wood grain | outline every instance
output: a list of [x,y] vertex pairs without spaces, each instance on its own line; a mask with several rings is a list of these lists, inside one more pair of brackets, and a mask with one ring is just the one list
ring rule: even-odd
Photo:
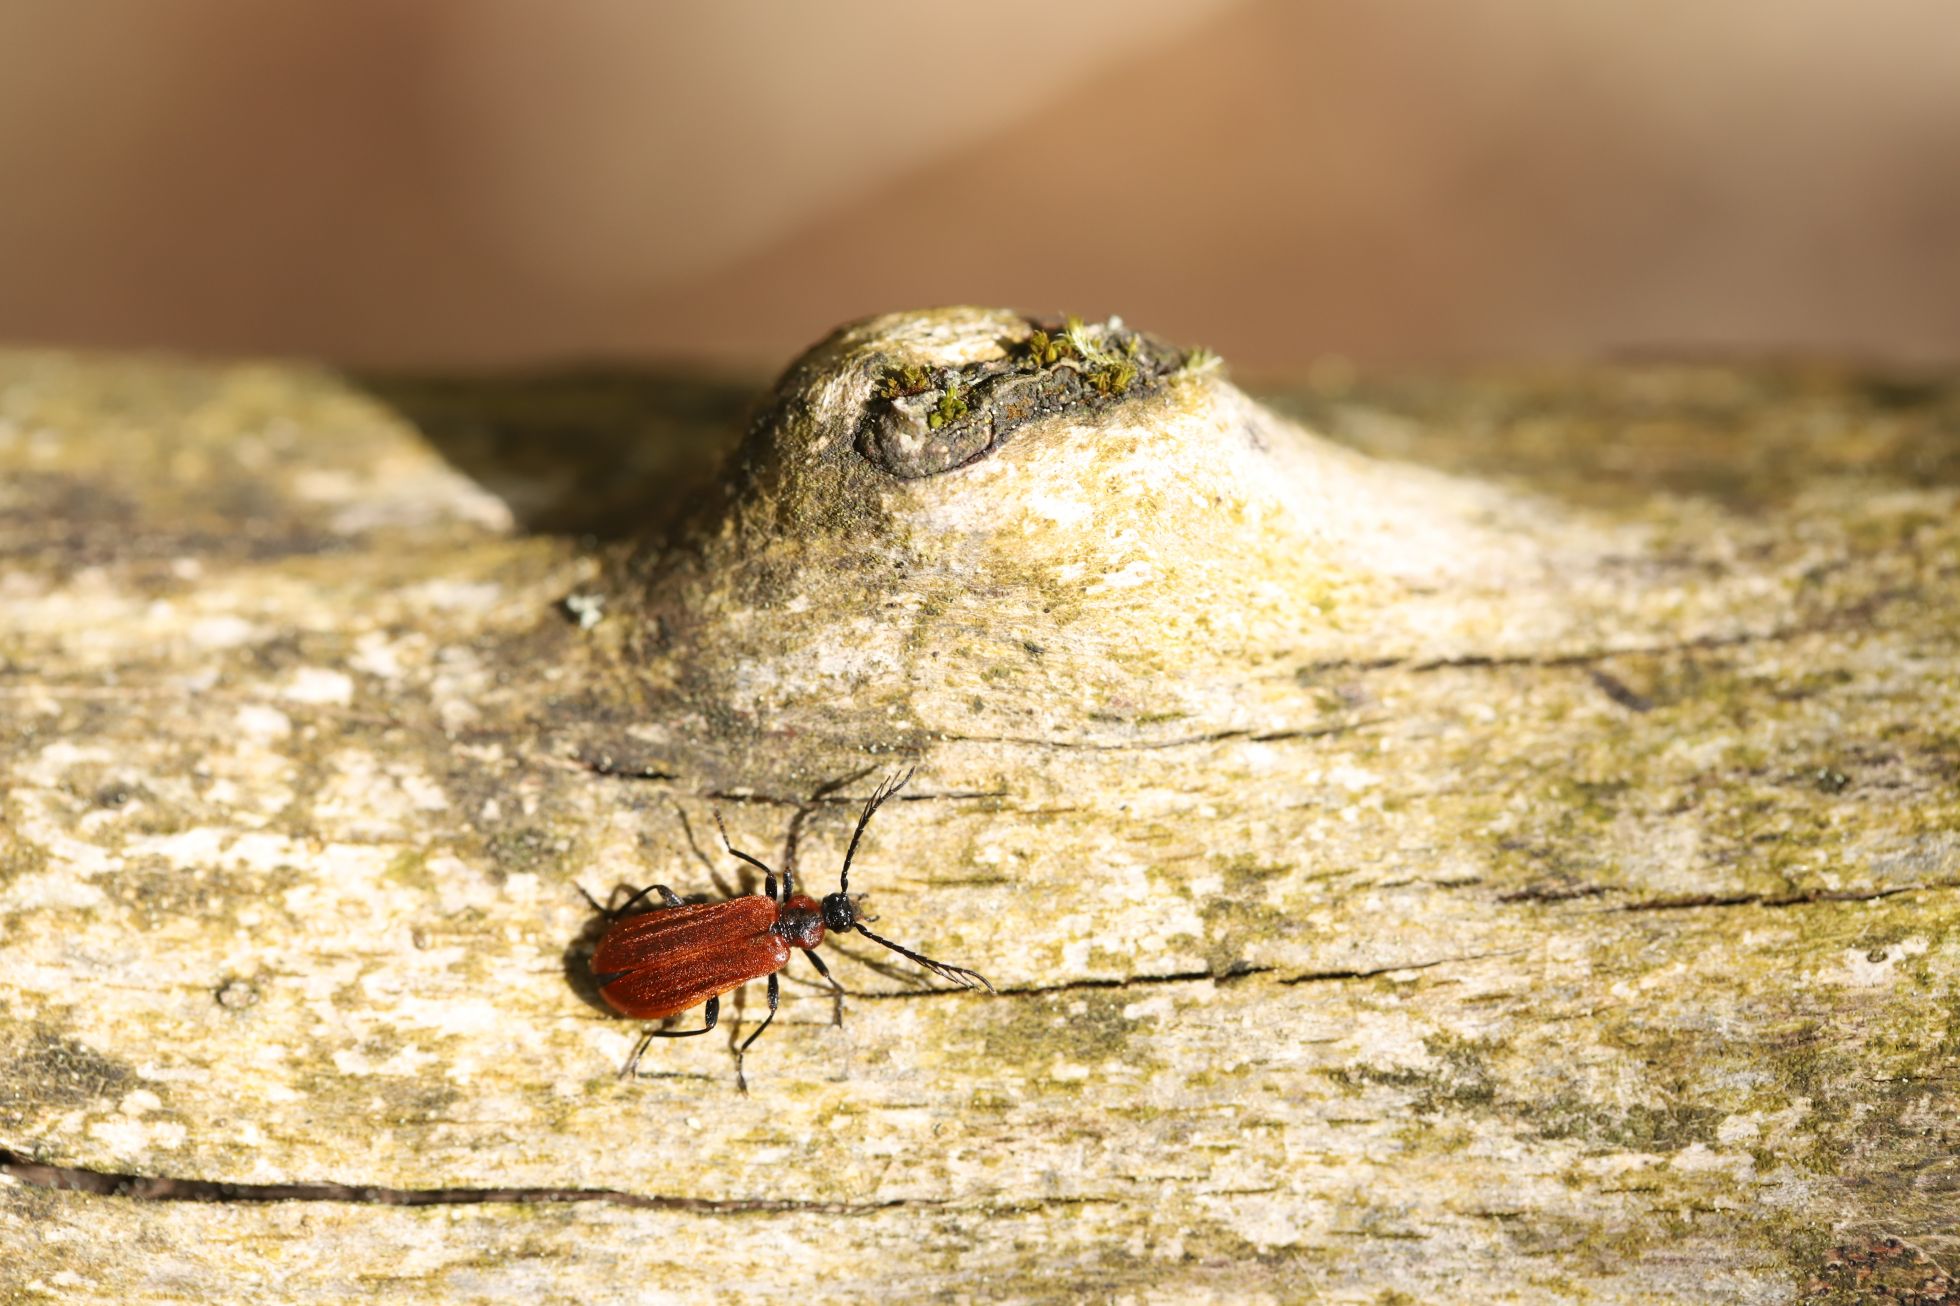
[[[1047,421],[970,468],[899,484],[862,461],[846,437],[888,359],[968,357],[1012,338],[1019,318],[964,310],[861,324],[799,362],[720,475],[748,391],[693,379],[584,377],[471,384],[350,379],[301,368],[13,353],[0,358],[0,1300],[865,1301],[1849,1301],[1877,1275],[1937,1284],[1960,1256],[1953,1083],[1960,1014],[1960,391],[1842,374],[1672,368],[1295,386],[1256,404],[1209,371],[1083,422]],[[726,1004],[718,1034],[656,1045],[636,1082],[613,1077],[640,1027],[604,1011],[586,973],[597,898],[622,880],[714,895],[746,883],[711,838],[717,809],[741,848],[779,851],[796,807],[828,779],[873,770],[810,808],[799,842],[800,884],[828,885],[864,791],[901,760],[920,775],[874,822],[852,874],[884,932],[976,967],[1002,994],[931,991],[869,943],[825,945],[849,998],[842,1027],[807,971],[734,1092],[730,1045],[762,1004]]]

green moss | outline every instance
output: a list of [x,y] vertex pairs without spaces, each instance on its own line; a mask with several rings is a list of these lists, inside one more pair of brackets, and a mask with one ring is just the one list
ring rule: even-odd
[[964,391],[959,381],[955,379],[949,382],[941,395],[935,408],[928,418],[928,426],[934,430],[968,415],[969,408]]
[[1126,359],[1113,359],[1085,373],[1085,380],[1103,398],[1113,398],[1125,393],[1140,375],[1135,365]]
[[1216,370],[1223,366],[1221,357],[1210,349],[1201,346],[1190,349],[1187,353],[1182,371],[1188,375]]
[[874,388],[874,395],[879,398],[889,400],[920,394],[933,388],[934,382],[930,373],[924,368],[916,364],[902,364],[887,369]]
[[1016,349],[1023,369],[1032,371],[1053,365],[1064,358],[1077,357],[1073,345],[1064,337],[1053,337],[1043,328],[1035,327],[1030,334]]

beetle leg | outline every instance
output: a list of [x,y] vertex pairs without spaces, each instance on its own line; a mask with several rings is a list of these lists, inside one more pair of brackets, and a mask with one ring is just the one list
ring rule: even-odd
[[695,1036],[706,1033],[716,1028],[719,1012],[719,996],[708,998],[704,1008],[705,1025],[695,1029],[667,1031],[648,1028],[643,1032],[641,1038],[619,1073],[620,1079],[636,1076],[639,1062],[654,1038],[673,1038]]
[[736,1050],[737,1064],[738,1090],[746,1095],[748,1091],[743,1066],[746,1052],[773,1020],[779,1006],[779,987],[778,974],[772,971],[767,978],[767,999],[769,1012],[763,1021]]
[[776,875],[773,869],[756,857],[734,848],[728,836],[718,809],[714,814],[725,847],[730,854],[765,873],[765,895],[772,900],[777,900],[776,885]]
[[841,985],[832,975],[827,966],[815,950],[804,950],[803,954],[834,990],[833,1026],[841,1026],[843,999],[846,992]]
[[673,807],[674,813],[682,829],[687,846],[702,864],[718,892],[724,897],[739,897],[740,889],[731,886],[725,881],[719,868],[699,846],[691,823],[682,807],[677,802]]
[[658,893],[664,907],[677,907],[683,905],[682,899],[667,886],[660,884],[651,884],[634,892],[617,908],[606,913],[609,919],[616,919],[626,914],[637,903],[642,901],[650,894]]
[[[635,891],[617,908],[602,906],[583,886],[574,885],[595,912],[603,916],[610,922],[624,915],[634,904],[643,900],[648,894],[657,893],[662,897],[662,906],[671,907],[683,905],[683,900],[665,885],[653,884]],[[622,884],[616,886],[611,897],[616,897],[620,889],[630,887]]]
[[787,885],[796,868],[799,842],[803,823],[828,796],[876,769],[882,763],[874,762],[851,773],[826,781],[813,790],[792,815],[787,830],[783,855],[783,872],[786,884],[784,898],[788,898],[790,891]]

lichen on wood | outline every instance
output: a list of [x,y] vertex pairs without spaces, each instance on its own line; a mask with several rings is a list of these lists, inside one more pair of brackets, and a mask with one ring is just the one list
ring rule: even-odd
[[[1054,405],[972,450],[895,467],[865,431],[909,384],[989,403],[974,377],[1039,376],[1066,358],[1044,323],[959,309],[858,323],[812,349],[738,427],[746,388],[697,379],[602,378],[464,384],[342,378],[309,369],[11,353],[0,362],[0,1164],[0,1289],[4,1300],[648,1299],[1853,1301],[1876,1277],[1952,1288],[1960,962],[1960,387],[1834,373],[1655,367],[1530,376],[1318,383],[1254,399],[1165,347],[1114,393]],[[783,1016],[749,1055],[746,1099],[715,1036],[656,1046],[637,1081],[614,1078],[637,1027],[602,1010],[583,970],[594,919],[576,890],[658,880],[686,893],[742,886],[711,834],[717,809],[742,847],[778,848],[792,812],[826,780],[872,768],[806,817],[798,867],[825,886],[875,774],[903,762],[920,775],[874,824],[853,874],[887,931],[984,971],[1002,996],[938,992],[867,947],[830,954],[852,997],[835,1028],[826,989],[786,976]],[[1122,335],[1083,335],[1088,351],[1127,357]]]

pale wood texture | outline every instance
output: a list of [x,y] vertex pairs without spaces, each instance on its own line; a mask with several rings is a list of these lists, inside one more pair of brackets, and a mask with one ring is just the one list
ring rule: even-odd
[[[1862,1273],[1949,1291],[1960,1248],[1955,1056],[1960,1053],[1960,391],[1834,375],[1663,368],[1359,385],[1333,374],[1270,397],[1335,440],[1313,438],[1203,368],[1097,416],[1036,423],[969,468],[898,483],[855,454],[851,433],[884,367],[982,358],[1026,329],[1011,316],[961,312],[880,321],[837,336],[795,367],[722,478],[745,387],[648,377],[467,385],[366,383],[309,370],[12,353],[0,366],[0,1149],[0,1301],[341,1301],[376,1294],[431,1301],[1852,1301]],[[854,876],[886,934],[987,974],[1002,995],[933,992],[861,939],[827,953],[851,993],[842,1027],[800,961],[738,1097],[724,1037],[656,1044],[638,1082],[614,1078],[637,1028],[597,1008],[582,969],[594,917],[575,890],[660,880],[687,894],[742,882],[711,834],[718,806],[739,845],[774,859],[797,801],[828,778],[917,762],[918,779],[873,825]],[[654,1202],[169,1202],[48,1188],[34,1164],[176,1180],[424,1189],[609,1190]],[[799,865],[825,889],[873,772],[813,809]]]

